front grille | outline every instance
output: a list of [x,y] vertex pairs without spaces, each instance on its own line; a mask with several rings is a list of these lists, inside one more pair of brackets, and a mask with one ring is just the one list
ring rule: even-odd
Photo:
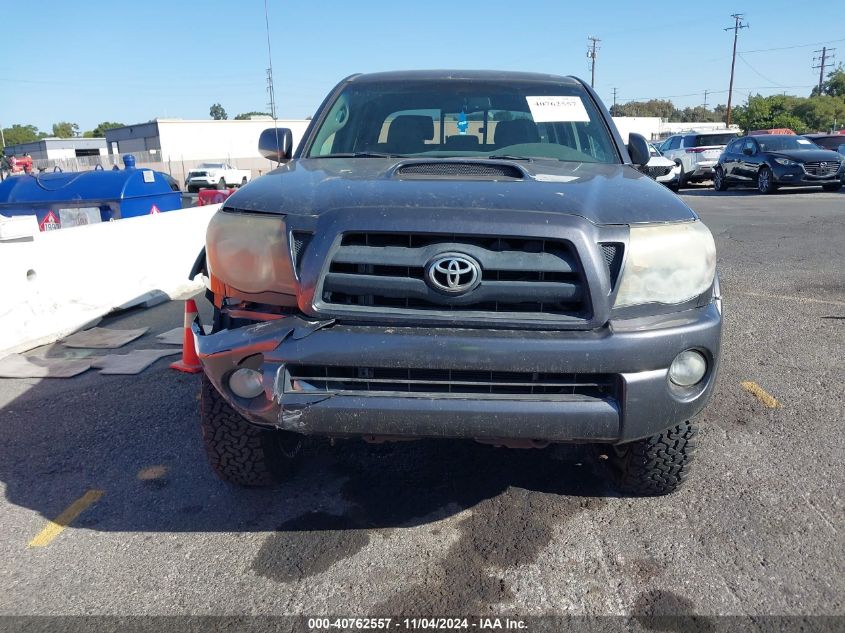
[[[585,279],[572,245],[567,241],[535,238],[486,237],[457,235],[370,233],[348,233],[343,236],[340,246],[335,250],[323,280],[321,298],[326,307],[343,307],[361,311],[386,313],[404,311],[474,316],[495,313],[500,316],[533,314],[541,317],[571,319],[587,319],[591,315]],[[451,295],[435,290],[428,279],[426,266],[442,254],[463,255],[475,260],[481,267],[480,283],[464,294]]]
[[191,178],[196,177],[206,177],[208,172],[202,171],[199,172],[191,172],[189,177]]
[[474,177],[519,179],[523,178],[523,173],[518,167],[508,164],[492,163],[435,161],[437,162],[420,162],[407,164],[400,167],[395,172],[397,176],[436,177]]
[[662,177],[668,174],[672,171],[673,167],[671,166],[653,166],[649,167],[644,167],[642,170],[644,173],[652,178]]
[[602,243],[601,246],[608,270],[611,282],[611,289],[615,288],[616,282],[618,278],[622,263],[624,252],[623,244],[619,243]]
[[297,273],[300,271],[302,258],[306,248],[313,236],[312,233],[293,231],[291,234],[291,253],[295,269]]
[[567,396],[579,396],[595,398],[617,397],[617,376],[610,374],[587,374],[469,370],[360,367],[341,367],[318,365],[292,365],[287,367],[288,377],[285,388],[287,392],[298,393],[326,392],[336,394],[348,393],[363,395],[451,394],[455,396],[535,396],[539,399]]
[[809,175],[818,176],[830,176],[835,174],[838,172],[841,163],[838,161],[823,161],[821,162],[808,162],[803,164],[805,172]]

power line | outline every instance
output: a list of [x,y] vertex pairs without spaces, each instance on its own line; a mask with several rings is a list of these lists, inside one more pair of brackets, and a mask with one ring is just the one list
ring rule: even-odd
[[784,87],[779,84],[775,81],[764,75],[757,70],[745,59],[741,53],[737,53],[737,55],[742,62],[757,75],[765,80],[778,87]]
[[824,78],[824,73],[827,62],[832,60],[836,56],[831,53],[837,49],[824,47],[820,50],[813,51],[816,53],[821,53],[821,57],[814,57],[813,61],[819,61],[819,65],[812,66],[813,69],[819,68],[818,94],[821,95],[822,93]]
[[747,28],[751,25],[746,24],[742,24],[743,14],[738,13],[731,15],[735,20],[734,26],[723,29],[727,31],[732,29],[734,33],[733,48],[728,96],[726,120],[726,126],[730,128],[731,120],[731,107],[736,55],[736,49],[739,29]]
[[804,48],[812,46],[836,43],[845,41],[845,38],[842,38],[833,40],[796,45],[789,46],[760,49],[738,51],[743,54],[784,50],[790,50],[798,48]]
[[595,69],[597,56],[597,52],[600,48],[597,44],[602,41],[594,36],[588,36],[588,40],[591,44],[588,45],[587,56],[590,60],[591,80],[591,87],[594,87],[595,81]]

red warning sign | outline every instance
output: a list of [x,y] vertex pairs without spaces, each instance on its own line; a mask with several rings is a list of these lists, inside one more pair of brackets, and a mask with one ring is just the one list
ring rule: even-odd
[[60,224],[58,219],[52,211],[49,211],[45,218],[40,222],[39,227],[40,231],[45,231],[56,230],[60,228]]
[[150,211],[150,214],[159,214],[160,212],[159,208],[154,204],[153,204]]

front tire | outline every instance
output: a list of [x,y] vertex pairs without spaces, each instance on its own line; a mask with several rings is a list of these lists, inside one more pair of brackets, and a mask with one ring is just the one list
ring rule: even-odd
[[728,187],[722,168],[716,168],[714,174],[713,186],[715,191],[726,191]]
[[758,172],[757,177],[757,189],[762,194],[772,194],[777,191],[777,187],[774,182],[772,172],[770,168],[764,165]]
[[843,184],[841,183],[837,183],[833,184],[826,184],[822,185],[823,190],[827,192],[834,192],[838,191],[842,188]]
[[676,191],[678,191],[682,188],[687,184],[687,177],[684,170],[683,163],[677,162],[680,167],[680,171],[678,175],[677,183],[677,187]]
[[209,464],[216,475],[225,481],[241,486],[254,487],[268,486],[283,480],[296,466],[302,444],[301,437],[295,434],[277,430],[263,429],[249,423],[227,403],[207,377],[203,373],[200,406],[202,438]]
[[669,494],[677,490],[688,476],[695,447],[696,428],[691,422],[686,421],[660,433],[644,439],[616,446],[609,457],[617,487],[624,493],[639,496],[656,496]]

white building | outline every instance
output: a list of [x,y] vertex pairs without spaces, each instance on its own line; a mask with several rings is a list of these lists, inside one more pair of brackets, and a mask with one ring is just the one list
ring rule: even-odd
[[7,155],[23,156],[28,153],[35,160],[65,160],[83,157],[102,156],[107,155],[106,138],[89,138],[75,137],[73,138],[46,138],[31,142],[13,145],[8,145],[4,148]]
[[[246,120],[212,120],[156,119],[149,122],[106,130],[106,141],[109,154],[118,156],[128,153],[149,153],[148,159],[156,158],[163,162],[191,161],[217,159],[235,160],[260,157],[257,146],[260,133],[265,129],[274,126],[272,119]],[[291,128],[295,148],[308,126],[309,120],[278,120],[276,126]]]
[[[727,129],[723,122],[669,122],[659,117],[612,117],[624,142],[627,143],[629,133],[640,133],[648,140],[653,140],[670,136],[678,133],[690,131],[706,131]],[[729,129],[733,131],[740,132],[739,126],[731,125]]]

